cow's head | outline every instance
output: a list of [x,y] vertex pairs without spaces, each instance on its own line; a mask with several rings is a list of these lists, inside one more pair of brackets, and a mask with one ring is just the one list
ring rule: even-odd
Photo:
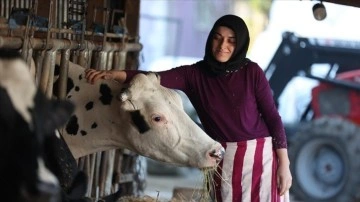
[[129,84],[122,84],[109,80],[105,80],[91,84],[86,81],[83,67],[73,63],[69,63],[68,81],[66,97],[76,105],[76,110],[64,128],[60,131],[75,158],[77,158],[97,152],[112,149],[129,149],[141,155],[172,164],[202,168],[215,166],[222,157],[224,150],[220,144],[212,139],[186,114],[180,97],[175,90],[168,89],[160,85],[160,78],[154,73],[136,75]]
[[0,161],[1,182],[6,183],[0,191],[1,198],[6,201],[39,201],[50,198],[57,199],[60,193],[60,187],[56,178],[46,167],[43,157],[44,151],[44,143],[47,138],[55,136],[55,129],[63,125],[75,108],[70,102],[51,100],[47,99],[36,87],[30,74],[29,69],[18,53],[10,50],[0,50],[0,135],[1,139],[0,144]]
[[142,74],[137,74],[130,83],[128,88],[125,88],[118,96],[120,102],[119,109],[122,113],[127,114],[131,121],[131,125],[136,132],[126,134],[129,148],[145,156],[162,161],[180,165],[185,165],[202,168],[215,166],[217,161],[221,159],[224,151],[220,144],[210,138],[186,113],[183,108],[182,99],[176,91],[166,88],[160,85],[160,77],[154,73],[150,73],[146,75]]

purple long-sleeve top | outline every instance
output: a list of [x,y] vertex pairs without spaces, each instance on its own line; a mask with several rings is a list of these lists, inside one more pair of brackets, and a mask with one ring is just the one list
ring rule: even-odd
[[[220,142],[236,142],[249,140],[263,137],[272,136],[275,149],[282,148],[287,148],[287,143],[284,129],[282,121],[275,104],[269,84],[262,69],[255,62],[249,62],[247,66],[227,75],[214,76],[210,76],[195,64],[177,67],[170,70],[159,72],[161,79],[161,85],[169,88],[181,90],[186,94],[196,110],[206,133],[214,139]],[[127,83],[138,71],[127,70]]]

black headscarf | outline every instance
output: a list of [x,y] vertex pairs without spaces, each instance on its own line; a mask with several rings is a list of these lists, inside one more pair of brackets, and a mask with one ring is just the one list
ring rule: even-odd
[[[213,26],[211,30],[207,39],[205,51],[205,55],[203,60],[199,62],[202,67],[209,71],[213,74],[217,75],[221,75],[233,72],[241,68],[246,65],[249,60],[246,56],[248,49],[250,40],[249,33],[247,26],[243,20],[239,17],[234,15],[225,15],[218,19]],[[220,62],[215,59],[212,52],[212,42],[215,31],[219,26],[224,26],[229,28],[233,30],[235,34],[236,40],[236,46],[234,51],[230,59],[226,62]]]

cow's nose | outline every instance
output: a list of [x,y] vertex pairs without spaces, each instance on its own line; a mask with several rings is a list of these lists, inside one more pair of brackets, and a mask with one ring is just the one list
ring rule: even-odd
[[220,149],[216,150],[215,150],[212,152],[210,154],[211,157],[216,158],[217,163],[218,162],[222,160],[224,156],[225,152],[225,150],[222,146]]

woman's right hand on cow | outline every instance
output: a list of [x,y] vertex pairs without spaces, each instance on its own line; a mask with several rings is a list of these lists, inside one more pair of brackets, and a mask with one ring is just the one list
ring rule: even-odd
[[94,84],[96,81],[101,79],[106,80],[115,80],[121,83],[122,83],[125,81],[126,77],[126,72],[118,70],[100,70],[90,69],[86,69],[85,72],[85,76],[88,82],[92,84]]

